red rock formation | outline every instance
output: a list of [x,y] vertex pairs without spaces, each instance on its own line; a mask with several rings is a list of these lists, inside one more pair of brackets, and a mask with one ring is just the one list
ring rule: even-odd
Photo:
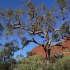
[[[67,56],[68,55],[70,55],[70,51],[69,53],[70,49],[70,41],[69,37],[66,36],[62,38],[67,41],[63,42],[62,41],[62,46],[55,46],[57,45],[52,46],[50,54],[52,56],[55,54],[63,54]],[[37,46],[29,52],[33,53],[31,54],[38,54],[38,53],[42,54],[43,58],[47,57],[46,56],[46,54],[43,48],[44,47]],[[46,46],[46,48],[47,48],[47,47]]]
[[44,59],[46,56],[45,52],[43,48],[44,47],[36,46],[35,48],[31,50],[31,53],[34,54],[39,54],[40,53],[43,57]]

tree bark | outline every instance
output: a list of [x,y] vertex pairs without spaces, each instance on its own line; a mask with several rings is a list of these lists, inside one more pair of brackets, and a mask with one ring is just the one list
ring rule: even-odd
[[48,48],[48,50],[45,46],[44,49],[46,56],[46,58],[50,58],[50,56],[51,48],[49,48],[50,46],[49,44]]
[[51,50],[52,49],[48,48],[47,53],[47,58],[50,58],[50,54]]
[[46,56],[45,58],[47,58],[47,51],[46,46],[44,49]]

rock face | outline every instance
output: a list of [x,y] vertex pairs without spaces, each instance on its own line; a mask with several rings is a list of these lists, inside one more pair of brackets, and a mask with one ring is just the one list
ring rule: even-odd
[[46,54],[43,48],[44,47],[37,46],[29,52],[33,53],[31,54],[36,54],[40,53],[43,57],[44,59],[46,56]]
[[[69,36],[62,37],[64,38],[62,39],[67,41],[61,43],[60,42],[61,46],[60,45],[56,45],[52,46],[50,54],[50,56],[54,56],[56,53],[56,55],[59,54],[64,54],[65,56],[69,56],[70,54],[70,36]],[[40,53],[44,59],[46,56],[46,54],[43,48],[44,47],[37,46],[30,51],[32,54],[36,54]],[[47,48],[47,47],[46,46],[46,48]]]

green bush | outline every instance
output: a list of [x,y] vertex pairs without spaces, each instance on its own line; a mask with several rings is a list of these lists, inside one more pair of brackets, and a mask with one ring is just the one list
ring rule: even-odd
[[52,56],[49,58],[46,59],[49,60],[50,63],[54,63],[63,57],[63,54],[59,54]]
[[[15,69],[14,70],[70,70],[70,56],[67,57],[64,57],[60,59],[61,58],[57,59],[57,58],[52,57],[50,58],[51,60],[49,60],[50,62],[48,66],[45,59],[42,58],[42,56],[41,55],[32,55],[32,56],[28,56],[27,58],[24,58],[23,60],[21,60],[21,63],[20,63],[16,65]],[[54,63],[53,61],[55,61]],[[53,62],[53,63],[52,62]]]
[[28,56],[28,57],[23,59],[21,62],[21,64],[17,64],[15,69],[13,70],[46,70],[46,68],[44,68],[48,65],[46,65],[46,61],[43,59],[41,55],[34,55],[32,56]]
[[53,56],[48,59],[50,63],[54,63],[58,60]]
[[66,57],[64,57],[56,62],[55,65],[55,69],[58,70],[70,70],[70,56]]
[[66,57],[64,57],[60,59],[56,59],[53,57],[49,59],[51,59],[50,62],[54,61],[55,59],[56,61],[56,62],[52,64],[50,63],[48,67],[47,66],[47,70],[70,70],[70,56]]

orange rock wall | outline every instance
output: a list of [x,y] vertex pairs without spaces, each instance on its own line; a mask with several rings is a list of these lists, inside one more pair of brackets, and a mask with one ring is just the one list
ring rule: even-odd
[[[70,50],[69,52],[70,48],[70,40],[66,40],[68,41],[62,43],[62,46],[52,46],[50,54],[52,56],[55,54],[63,54],[67,56],[68,55],[70,55]],[[37,46],[29,52],[33,53],[31,54],[38,54],[38,53],[42,54],[43,58],[47,57],[46,56],[46,54],[43,48],[44,47]],[[47,48],[47,47],[46,46],[46,48]]]

